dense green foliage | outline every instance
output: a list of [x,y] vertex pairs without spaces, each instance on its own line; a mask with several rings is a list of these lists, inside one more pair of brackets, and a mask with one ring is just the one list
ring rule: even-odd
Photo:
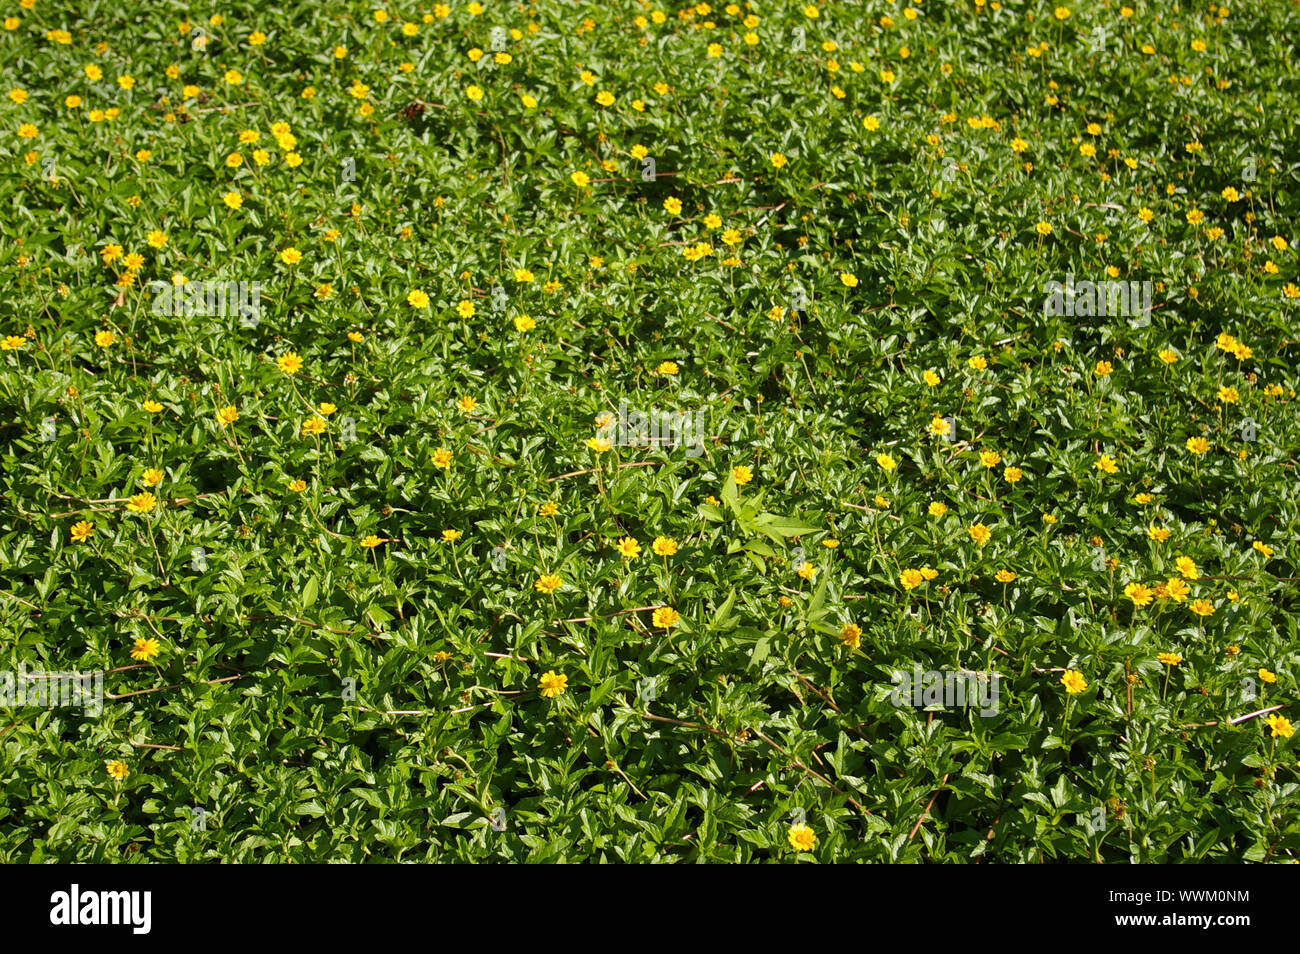
[[[1296,700],[1300,306],[1297,46],[1300,6],[1280,0],[1246,4],[849,3],[656,6],[635,1],[368,5],[35,3],[14,4],[0,34],[0,277],[0,668],[19,673],[103,673],[104,706],[0,706],[0,861],[600,860],[605,861],[1292,861],[1300,859]],[[920,668],[999,687],[994,706],[913,705],[896,681]],[[1070,292],[1086,282],[1149,282],[1151,309],[1103,315]],[[216,308],[203,282],[245,282],[261,309]],[[633,411],[675,424],[666,441],[637,434]]]

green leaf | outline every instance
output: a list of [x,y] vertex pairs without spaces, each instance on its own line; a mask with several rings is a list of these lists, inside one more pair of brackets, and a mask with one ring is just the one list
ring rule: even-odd
[[302,596],[302,608],[305,610],[310,609],[315,603],[319,593],[319,579],[314,573],[308,580],[303,589]]

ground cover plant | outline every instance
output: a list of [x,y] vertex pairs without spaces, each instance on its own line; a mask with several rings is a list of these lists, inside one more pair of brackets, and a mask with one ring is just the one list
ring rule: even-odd
[[1281,862],[1300,860],[1296,741],[1299,314],[1297,4],[925,2],[677,4],[568,2],[108,4],[17,0],[0,29],[0,456],[0,857],[2,861]]

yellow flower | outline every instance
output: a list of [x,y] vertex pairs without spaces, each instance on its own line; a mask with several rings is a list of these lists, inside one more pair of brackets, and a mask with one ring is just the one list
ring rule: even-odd
[[732,468],[731,476],[737,485],[744,485],[752,481],[753,477],[753,471],[747,466],[743,465],[739,465]]
[[453,529],[444,529],[441,534],[443,542],[454,542],[462,535],[460,530]]
[[232,423],[238,419],[239,415],[236,407],[232,405],[220,408],[217,413],[218,422],[223,426]]
[[1261,541],[1257,540],[1252,543],[1252,548],[1258,551],[1266,558],[1271,558],[1274,554],[1274,549]]
[[1186,556],[1179,556],[1175,562],[1178,570],[1185,578],[1193,580],[1199,579],[1199,569],[1193,560]]
[[1259,668],[1257,675],[1260,680],[1265,683],[1275,683],[1277,678],[1275,674],[1266,668]]
[[409,292],[406,299],[407,303],[414,308],[423,310],[428,308],[429,304],[429,297],[424,291],[416,289]]
[[373,549],[381,545],[383,541],[380,537],[374,534],[369,534],[362,538],[359,544],[362,548]]
[[847,287],[852,288],[858,286],[858,280],[855,274],[851,272],[841,272],[839,276],[841,283]]
[[0,350],[8,351],[15,350],[25,347],[27,343],[26,338],[16,335],[8,335],[0,341]]
[[457,303],[457,312],[460,317],[468,319],[475,314],[475,305],[470,299],[464,299]]
[[859,625],[850,622],[843,625],[839,635],[840,640],[849,648],[856,649],[860,648],[862,631]]
[[84,542],[93,535],[95,528],[93,523],[86,521],[79,521],[72,526],[71,531],[71,537],[76,542]]
[[289,247],[280,252],[280,258],[283,263],[287,265],[294,265],[301,261],[302,255],[300,251],[293,247]]
[[1157,660],[1162,664],[1173,667],[1179,665],[1182,661],[1182,655],[1175,653],[1166,653],[1158,653]]
[[776,152],[769,155],[769,160],[774,167],[779,169],[787,165],[787,157],[782,153]]
[[1001,462],[1001,454],[995,451],[982,451],[979,455],[980,462],[988,469],[995,467]]
[[103,330],[96,333],[94,340],[96,345],[102,348],[107,348],[113,345],[117,339],[113,331]]
[[316,436],[324,432],[327,428],[327,422],[322,418],[314,415],[304,419],[301,428],[301,433],[304,435]]
[[596,99],[597,103],[602,106],[607,107],[611,105],[615,102],[615,98],[613,94],[608,91],[602,91],[597,94]]
[[580,171],[576,171],[570,174],[571,181],[580,188],[586,188],[590,183],[590,177],[584,172]]
[[540,516],[547,518],[554,516],[558,511],[558,506],[553,502],[548,501],[540,506],[538,511]]
[[1265,717],[1264,721],[1271,731],[1271,737],[1276,738],[1276,737],[1289,738],[1294,734],[1294,728],[1292,723],[1286,718],[1276,713],[1274,713]]
[[921,585],[924,581],[924,576],[920,570],[910,568],[903,570],[900,574],[900,584],[907,590],[911,590]]
[[158,656],[161,648],[159,640],[145,637],[137,637],[134,641],[130,654],[130,658],[140,661],[148,661]]
[[305,491],[307,487],[305,480],[297,479],[288,484],[289,490],[295,493],[301,493]]
[[1095,468],[1109,474],[1115,474],[1118,468],[1115,460],[1105,453],[1098,457],[1094,463]]
[[887,472],[895,471],[898,465],[896,460],[890,454],[882,452],[875,457],[876,461],[879,467]]
[[968,361],[968,366],[973,370],[982,371],[987,369],[987,361],[983,356],[978,355],[971,357]]
[[664,361],[657,366],[656,371],[657,374],[668,376],[673,376],[679,374],[679,367],[674,361]]
[[1067,670],[1062,674],[1061,683],[1065,688],[1068,693],[1072,695],[1081,693],[1087,689],[1088,685],[1082,674],[1076,670]]
[[1008,483],[1014,484],[1019,482],[1023,477],[1023,472],[1020,468],[1013,466],[1009,466],[1004,471],[1004,477]]
[[128,766],[125,762],[118,760],[113,760],[106,763],[106,769],[109,775],[114,779],[118,781],[122,781],[126,779],[130,773]]
[[[812,850],[816,841],[816,834],[807,824],[797,824],[789,827],[787,838],[790,845],[797,852],[808,852]],[[810,6],[804,9],[806,14],[808,10],[817,10]]]
[[940,383],[941,379],[939,375],[931,369],[927,369],[923,374],[923,379],[928,386],[933,387],[937,386]]
[[681,618],[679,613],[673,607],[660,607],[655,609],[652,615],[652,623],[655,627],[667,629],[671,628],[677,624]]
[[1045,221],[1039,221],[1034,228],[1039,235],[1046,236],[1052,233],[1053,229],[1052,225]]
[[551,594],[562,586],[562,580],[560,576],[555,574],[546,574],[538,577],[534,585],[535,589],[542,593]]
[[137,513],[145,513],[154,509],[156,502],[155,496],[149,492],[141,492],[130,497],[128,502],[127,509],[132,512]]
[[514,317],[513,324],[517,332],[523,334],[533,330],[536,326],[536,321],[528,315],[519,315]]
[[290,351],[277,358],[276,363],[279,370],[288,375],[296,374],[303,366],[303,361],[296,352]]
[[633,537],[624,537],[616,543],[616,548],[624,559],[629,559],[634,558],[640,554],[641,550],[639,543]]
[[238,192],[230,191],[223,195],[223,203],[229,208],[233,210],[241,209],[243,202],[242,196]]
[[463,396],[457,403],[458,408],[465,413],[471,413],[477,408],[478,404],[477,400],[471,396]]
[[1150,538],[1162,543],[1168,539],[1172,532],[1166,528],[1160,527],[1153,524],[1147,529],[1147,534]]
[[587,438],[585,444],[588,448],[597,453],[604,453],[612,448],[612,443],[603,438],[597,437]]
[[1097,376],[1108,376],[1112,373],[1113,367],[1110,361],[1101,360],[1097,362],[1094,372]]
[[941,517],[947,514],[949,510],[947,505],[938,501],[932,501],[928,506],[928,514],[934,517]]
[[997,581],[1005,584],[1014,581],[1018,576],[1012,571],[1004,569],[999,569],[995,575]]
[[981,523],[977,523],[968,528],[968,532],[974,541],[980,546],[984,546],[991,538],[991,532],[987,526]]
[[552,698],[564,694],[567,690],[567,676],[555,673],[552,669],[540,677],[541,695],[545,698]]
[[673,215],[679,215],[682,210],[682,205],[681,200],[673,196],[669,196],[664,200],[663,205],[664,209]]
[[1139,582],[1131,582],[1124,587],[1124,595],[1130,599],[1136,608],[1141,608],[1151,603],[1155,595],[1152,589]]
[[678,542],[671,537],[657,536],[652,543],[652,549],[655,554],[662,556],[675,555],[678,550]]
[[162,471],[155,468],[148,468],[143,472],[142,479],[145,485],[151,487],[158,485],[164,479],[164,475]]
[[1210,601],[1203,599],[1198,599],[1192,602],[1191,608],[1194,613],[1203,617],[1208,617],[1214,613],[1214,606]]
[[443,448],[436,449],[432,456],[432,463],[437,467],[444,469],[450,468],[453,460],[453,455],[450,450]]

